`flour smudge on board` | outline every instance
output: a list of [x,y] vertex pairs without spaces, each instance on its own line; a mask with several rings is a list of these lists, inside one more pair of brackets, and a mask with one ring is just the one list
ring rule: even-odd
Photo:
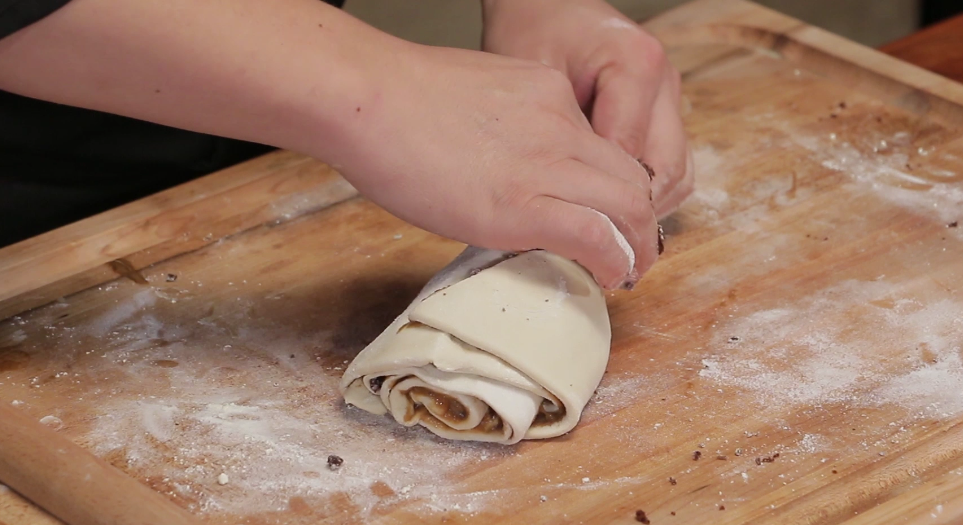
[[[719,326],[712,345],[713,353],[704,359],[700,377],[746,391],[759,403],[779,407],[836,403],[860,406],[896,406],[911,416],[947,417],[963,414],[963,364],[961,360],[963,340],[963,303],[949,298],[925,300],[913,297],[900,297],[897,287],[887,282],[849,280],[799,299],[785,298],[778,307],[735,317]],[[870,332],[852,330],[855,325],[871,328]]]

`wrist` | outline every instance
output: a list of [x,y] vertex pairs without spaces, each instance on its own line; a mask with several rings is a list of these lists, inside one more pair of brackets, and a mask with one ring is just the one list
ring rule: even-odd
[[314,55],[309,62],[298,65],[297,70],[305,78],[289,87],[289,104],[285,104],[281,110],[285,124],[281,147],[311,155],[337,167],[350,163],[350,158],[364,148],[363,143],[378,133],[379,122],[386,111],[390,92],[395,91],[405,76],[405,70],[398,67],[408,63],[415,45],[377,30],[358,21],[352,21],[341,27],[335,43],[327,52]]

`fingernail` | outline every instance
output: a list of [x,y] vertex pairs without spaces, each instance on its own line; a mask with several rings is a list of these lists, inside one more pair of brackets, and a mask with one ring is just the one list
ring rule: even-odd
[[623,290],[632,290],[635,286],[639,280],[639,276],[638,272],[633,268],[618,287]]
[[664,250],[664,232],[663,228],[660,223],[658,226],[658,253],[659,255],[663,254]]

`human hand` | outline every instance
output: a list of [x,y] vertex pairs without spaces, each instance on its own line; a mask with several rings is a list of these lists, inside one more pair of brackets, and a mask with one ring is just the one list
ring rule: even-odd
[[655,212],[660,218],[670,214],[692,193],[694,181],[693,163],[680,115],[680,75],[667,60],[662,47],[658,41],[603,0],[483,0],[484,20],[483,49],[490,52],[537,61],[563,72],[570,81],[579,104],[589,117],[596,133],[616,143],[631,155],[651,166],[656,174],[652,184]]
[[630,287],[657,259],[661,244],[650,196],[649,180],[642,166],[618,146],[596,134],[579,107],[568,79],[559,72],[535,62],[473,51],[402,44],[389,55],[393,58],[370,68],[380,76],[363,84],[376,91],[359,94],[360,105],[344,109],[354,122],[341,126],[343,148],[332,159],[341,173],[366,196],[400,218],[429,231],[476,246],[511,251],[545,249],[584,265],[604,288]]

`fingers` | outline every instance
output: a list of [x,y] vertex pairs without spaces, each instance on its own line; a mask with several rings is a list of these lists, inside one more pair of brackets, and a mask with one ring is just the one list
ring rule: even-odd
[[654,210],[657,218],[661,219],[676,211],[689,195],[693,193],[695,177],[694,164],[691,148],[687,147],[686,162],[684,176],[668,193],[660,197],[659,200],[654,202]]
[[[595,210],[607,217],[624,237],[631,249],[633,263],[628,280],[634,282],[655,263],[658,256],[657,223],[647,187],[609,174],[574,160],[553,165],[552,171],[535,183],[537,193]],[[629,159],[635,171],[640,169],[633,160]]]
[[589,208],[544,195],[540,195],[530,200],[527,206],[512,213],[501,215],[499,219],[507,222],[502,225],[503,230],[512,232],[508,249],[518,251],[534,249],[543,249],[577,262],[586,268],[603,288],[610,290],[625,286],[633,261],[633,252],[629,246],[618,238],[622,236],[606,216]]
[[657,214],[663,216],[677,208],[691,193],[693,188],[693,174],[688,165],[691,160],[683,123],[678,110],[677,93],[669,82],[664,82],[658,98],[653,108],[649,125],[648,139],[640,159],[653,168],[655,176],[652,182],[653,203]]
[[661,71],[655,71],[655,75],[647,77],[638,73],[631,74],[618,68],[611,67],[601,70],[596,85],[596,98],[593,104],[591,115],[591,121],[593,128],[597,134],[615,143],[631,156],[638,158],[642,153],[651,128],[648,124],[649,118],[660,91],[660,83],[656,80],[661,77]]
[[[681,96],[679,74],[665,59],[652,54],[649,65],[641,61],[632,69],[611,67],[599,73],[596,99],[592,115],[592,125],[597,134],[612,141],[632,156],[650,165],[656,175],[651,184],[654,207],[659,217],[663,217],[676,209],[692,192],[694,179],[691,169],[687,169],[688,153],[687,139],[679,110]],[[587,163],[624,178],[627,171],[614,166],[605,159],[612,157],[603,149],[593,145],[590,152],[579,158]],[[646,185],[643,172],[634,171],[633,176]]]
[[631,155],[615,144],[589,131],[584,138],[580,138],[577,148],[576,159],[587,165],[630,182],[641,185],[648,194],[652,179],[636,156]]

